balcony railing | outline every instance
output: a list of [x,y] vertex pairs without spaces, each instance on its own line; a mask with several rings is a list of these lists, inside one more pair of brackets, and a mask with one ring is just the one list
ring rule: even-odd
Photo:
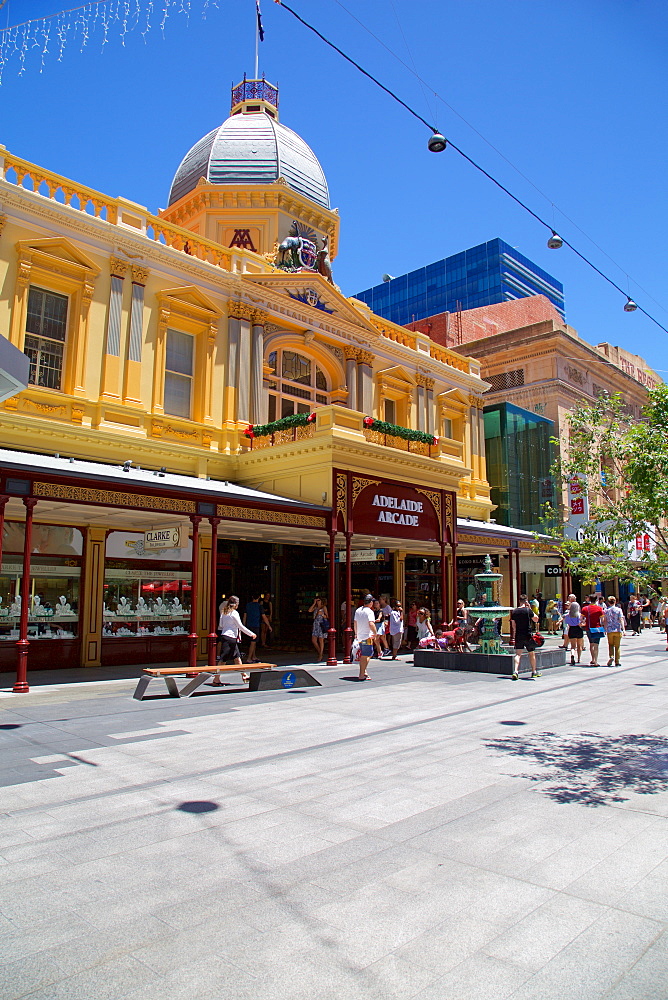
[[9,184],[38,195],[48,201],[119,227],[158,244],[169,247],[228,271],[258,270],[267,264],[255,254],[245,250],[232,251],[217,243],[203,238],[148,212],[144,207],[122,198],[114,198],[45,169],[6,151],[0,149],[0,177]]
[[311,438],[315,436],[316,428],[315,424],[311,423],[303,426],[298,426],[275,431],[269,434],[262,436],[255,436],[250,439],[250,449],[253,451],[275,447],[275,446]]
[[364,436],[367,441],[403,451],[430,457],[436,456],[439,452],[438,445],[431,445],[422,441],[413,441],[394,435],[384,433],[365,427],[363,430]]
[[[394,425],[387,425],[378,429],[364,425],[370,418],[361,413],[336,404],[318,407],[310,418],[305,415],[301,418],[296,417],[287,419],[301,422],[296,426],[280,426],[286,421],[278,421],[248,429],[242,436],[242,446],[245,451],[267,450],[284,445],[316,438],[322,438],[328,435],[335,439],[338,448],[348,443],[357,449],[365,440],[369,445],[398,450],[403,452],[436,460],[461,462],[463,458],[463,442],[444,438],[433,440],[430,435],[422,434],[423,440],[412,440],[388,430]],[[414,430],[396,427],[396,431],[404,431],[412,437],[418,436]]]

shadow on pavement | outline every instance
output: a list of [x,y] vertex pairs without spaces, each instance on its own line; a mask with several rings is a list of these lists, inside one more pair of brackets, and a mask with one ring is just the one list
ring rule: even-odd
[[577,803],[593,807],[624,801],[632,794],[655,794],[668,788],[668,738],[632,734],[613,737],[590,733],[571,735],[558,735],[551,732],[527,736],[512,736],[486,741],[487,748],[530,761],[542,766],[543,771],[521,776],[545,785],[540,791],[559,803]]

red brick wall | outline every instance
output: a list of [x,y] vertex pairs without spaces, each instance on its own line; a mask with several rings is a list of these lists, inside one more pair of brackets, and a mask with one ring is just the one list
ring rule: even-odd
[[[563,325],[563,320],[555,308],[545,296],[531,296],[515,300],[463,311],[459,314],[455,313],[442,313],[405,325],[409,329],[427,334],[437,343],[451,348],[487,337],[525,327],[538,322],[553,320],[559,325]],[[459,339],[459,330],[458,317],[461,317],[461,339]]]

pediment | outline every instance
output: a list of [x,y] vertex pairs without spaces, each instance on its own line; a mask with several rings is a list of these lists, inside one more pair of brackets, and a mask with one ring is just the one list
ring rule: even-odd
[[164,289],[157,293],[157,297],[160,302],[168,302],[172,308],[176,307],[180,304],[184,307],[208,314],[210,318],[221,316],[221,310],[204,294],[196,286],[181,286],[173,288]]
[[294,273],[282,271],[276,271],[266,274],[246,274],[242,277],[256,287],[264,287],[283,294],[294,301],[295,305],[303,306],[308,310],[313,310],[314,316],[320,315],[324,317],[331,316],[356,325],[368,337],[377,338],[378,332],[338,289],[319,273],[302,271]]
[[65,238],[53,238],[40,240],[21,240],[16,245],[20,257],[24,259],[29,258],[38,259],[42,255],[69,265],[85,269],[95,275],[100,274],[100,269],[96,263],[79,249],[75,244]]
[[394,385],[407,386],[414,386],[416,383],[415,374],[408,373],[402,366],[394,366],[378,372],[377,375],[378,379]]

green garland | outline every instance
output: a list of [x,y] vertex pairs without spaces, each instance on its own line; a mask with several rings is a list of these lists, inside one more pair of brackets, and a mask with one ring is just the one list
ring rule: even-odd
[[313,422],[313,414],[293,414],[263,425],[250,425],[248,429],[244,432],[246,436],[253,438],[268,436],[276,432],[308,424]]
[[432,435],[422,431],[411,429],[365,416],[364,422],[364,426],[369,429],[385,434],[401,438],[410,441],[422,442],[431,446],[437,444],[437,439]]

